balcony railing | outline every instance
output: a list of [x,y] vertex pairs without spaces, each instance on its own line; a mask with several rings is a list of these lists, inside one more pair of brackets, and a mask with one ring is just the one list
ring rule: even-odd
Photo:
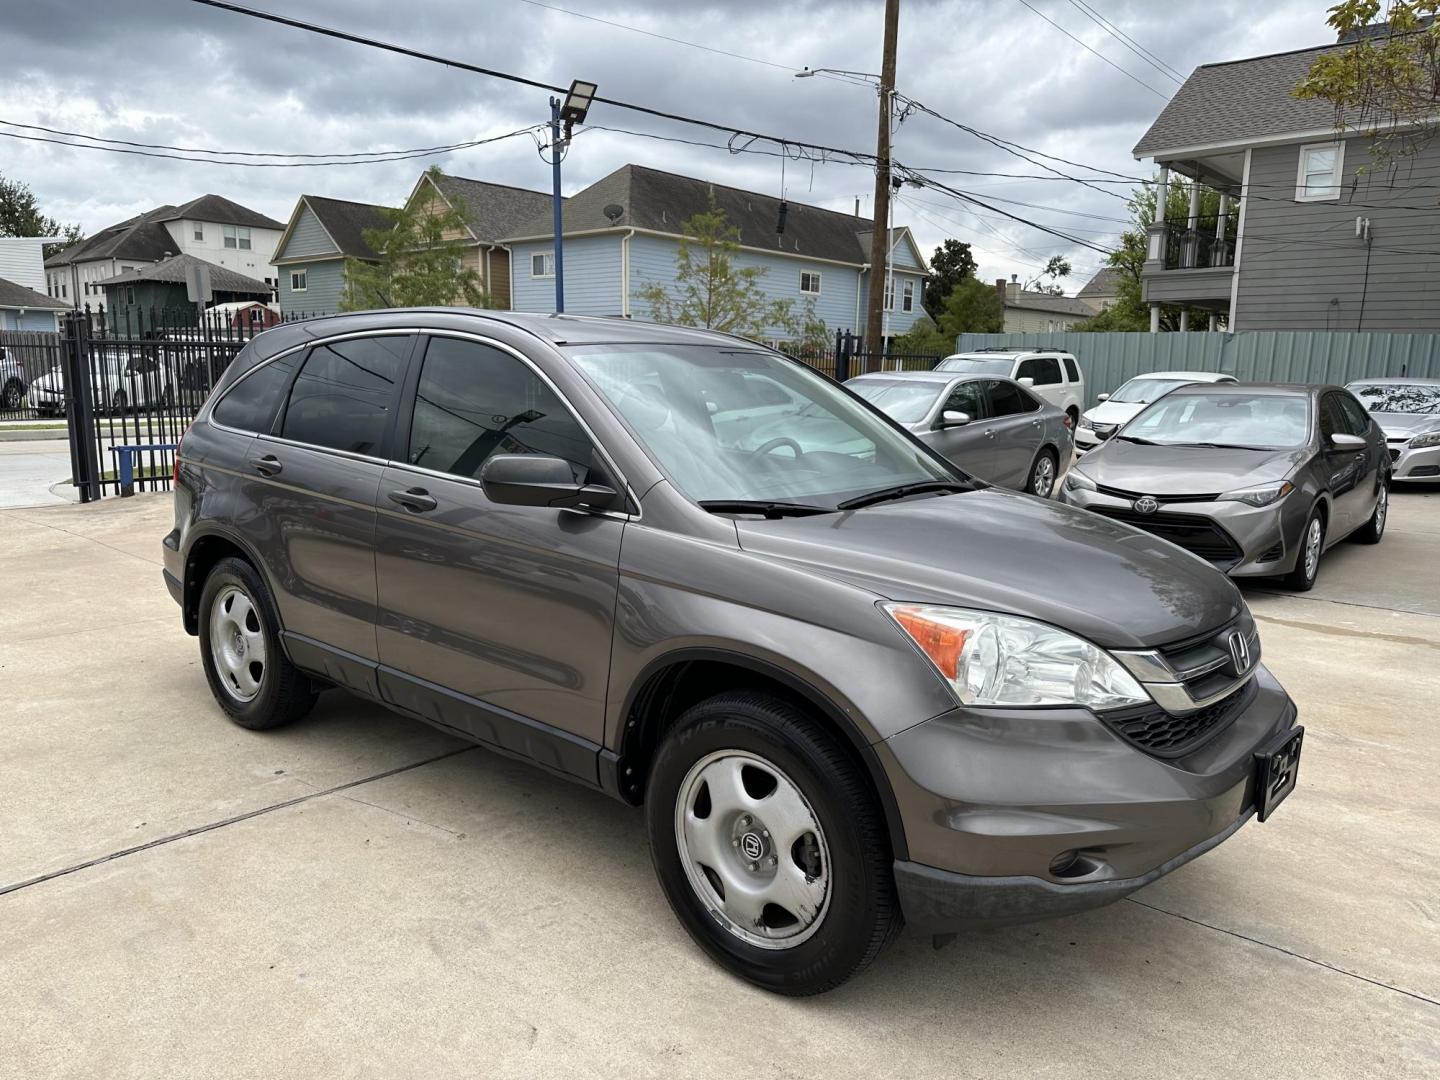
[[1200,221],[1193,231],[1184,223],[1168,222],[1159,227],[1164,230],[1163,265],[1166,270],[1233,266],[1236,242],[1228,235],[1217,238],[1215,221]]

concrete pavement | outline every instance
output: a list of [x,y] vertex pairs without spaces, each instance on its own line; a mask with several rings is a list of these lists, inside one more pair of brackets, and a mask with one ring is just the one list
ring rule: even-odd
[[27,439],[0,441],[0,509],[63,504],[75,501],[72,487],[66,483],[71,473],[68,440]]
[[1440,740],[1431,715],[1440,695],[1440,609],[1432,584],[1440,497],[1397,494],[1389,534],[1380,548],[1334,548],[1308,598],[1249,589],[1267,662],[1297,698],[1308,737],[1299,790],[1275,815],[1124,903],[1061,921],[967,935],[940,951],[909,933],[861,978],[820,1000],[780,1000],[725,976],[698,952],[672,917],[653,879],[639,813],[333,691],[307,721],[271,734],[245,732],[221,718],[159,575],[159,541],[171,515],[166,495],[0,513],[0,542],[9,570],[0,589],[0,700],[8,704],[0,769],[0,1031],[8,1032],[0,1076],[778,1076],[1425,1076],[1440,1072],[1440,878],[1433,852],[1440,825]]

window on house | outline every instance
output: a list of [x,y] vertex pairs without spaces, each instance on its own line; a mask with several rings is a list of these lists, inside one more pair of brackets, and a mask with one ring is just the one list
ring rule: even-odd
[[250,228],[227,225],[223,227],[223,239],[224,247],[234,249],[251,250],[251,243]]
[[204,228],[203,223],[197,222],[193,226],[193,240],[199,242],[204,242]]
[[133,286],[127,286],[125,290],[126,302],[127,306],[133,306],[135,303],[135,291]]
[[292,292],[304,292],[307,288],[307,269],[293,270],[290,276],[290,287]]
[[800,275],[800,292],[804,294],[821,295],[821,274],[817,272],[803,271]]
[[1296,196],[1296,201],[1313,201],[1339,199],[1344,153],[1344,143],[1332,143],[1307,145],[1300,148]]
[[914,308],[915,282],[908,280],[903,283],[902,296],[902,311],[907,312],[912,312]]
[[544,278],[553,277],[555,273],[553,252],[531,254],[531,278]]
[[893,277],[887,275],[885,282],[883,303],[885,310],[893,310],[894,306],[894,282]]

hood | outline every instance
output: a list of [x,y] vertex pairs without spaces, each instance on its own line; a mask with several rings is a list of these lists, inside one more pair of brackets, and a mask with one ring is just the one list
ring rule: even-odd
[[1085,457],[1080,471],[1099,485],[1136,493],[1158,495],[1215,494],[1287,478],[1308,456],[1308,449],[1280,450],[1259,450],[1150,446],[1112,439]]
[[1143,403],[1127,403],[1107,401],[1100,404],[1084,413],[1084,418],[1088,419],[1094,423],[1104,425],[1114,425],[1123,424],[1135,416],[1147,406]]
[[1373,413],[1373,419],[1379,424],[1387,439],[1408,438],[1417,434],[1440,429],[1440,415],[1411,413]]
[[995,488],[880,505],[843,513],[769,521],[736,520],[743,549],[790,561],[810,571],[845,581],[890,600],[947,604],[1023,616],[1064,628],[1106,648],[1154,647],[1216,629],[1239,614],[1243,605],[1235,585],[1205,562],[1145,532],[1075,508]]

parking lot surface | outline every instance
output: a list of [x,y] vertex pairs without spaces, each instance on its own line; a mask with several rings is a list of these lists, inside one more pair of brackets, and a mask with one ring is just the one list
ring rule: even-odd
[[821,999],[781,1000],[724,975],[693,946],[671,914],[651,873],[641,815],[610,800],[332,691],[308,720],[273,733],[249,733],[223,720],[160,577],[160,540],[171,518],[168,495],[0,512],[0,695],[6,719],[0,763],[0,1032],[0,1076],[687,1077],[1440,1076],[1440,724],[1440,488],[1396,493],[1388,535],[1378,549],[1345,543],[1327,555],[1316,591],[1303,597],[1247,586],[1268,664],[1297,700],[1307,735],[1299,788],[1267,824],[1250,823],[1227,843],[1124,902],[1065,920],[966,935],[942,949],[909,932],[862,977]]

